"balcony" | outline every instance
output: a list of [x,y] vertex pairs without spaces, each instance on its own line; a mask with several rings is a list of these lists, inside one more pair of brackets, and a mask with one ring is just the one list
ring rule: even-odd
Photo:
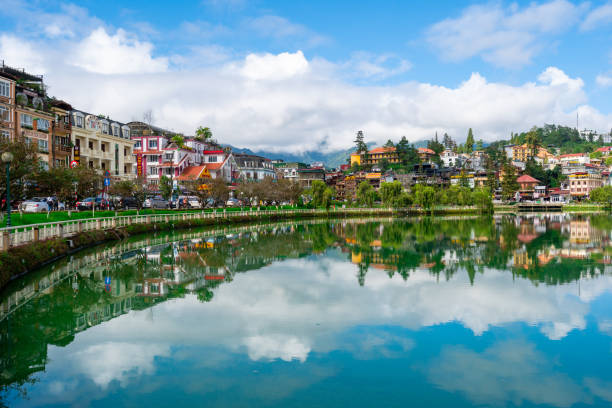
[[53,129],[54,133],[55,134],[59,135],[60,134],[67,134],[71,132],[71,124],[61,121],[56,124],[55,124]]
[[54,151],[58,152],[71,153],[72,151],[72,147],[67,145],[55,145],[54,147]]

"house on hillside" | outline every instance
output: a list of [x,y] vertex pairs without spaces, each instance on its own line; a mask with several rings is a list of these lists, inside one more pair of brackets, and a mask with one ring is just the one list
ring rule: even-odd
[[516,180],[519,185],[519,193],[521,200],[532,200],[534,197],[535,187],[542,184],[540,181],[526,174],[521,176]]

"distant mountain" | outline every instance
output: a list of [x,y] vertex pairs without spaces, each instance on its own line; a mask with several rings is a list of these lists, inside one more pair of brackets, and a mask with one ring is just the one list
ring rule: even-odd
[[[259,155],[273,160],[278,159],[288,162],[302,162],[308,164],[315,162],[320,162],[324,163],[326,167],[333,168],[337,168],[341,165],[347,163],[351,153],[354,153],[354,147],[344,150],[336,150],[325,153],[318,151],[309,151],[301,153],[277,152],[270,152],[263,150],[253,150],[246,148],[239,148],[229,145],[224,145],[224,147],[230,147],[234,153],[238,153]],[[414,143],[414,147],[427,147],[427,141],[418,141]],[[377,143],[371,142],[367,144],[370,149],[376,147]]]

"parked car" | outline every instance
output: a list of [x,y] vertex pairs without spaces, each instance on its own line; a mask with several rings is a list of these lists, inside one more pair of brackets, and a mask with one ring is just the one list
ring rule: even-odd
[[160,208],[165,209],[169,208],[169,203],[166,199],[165,201],[161,196],[156,196],[145,199],[143,205],[144,208]]
[[135,197],[120,197],[117,201],[117,207],[121,209],[125,209],[126,210],[130,208],[138,208],[138,203]]
[[188,196],[187,198],[187,202],[190,208],[202,208],[202,206],[198,198],[194,196]]
[[96,199],[93,197],[88,197],[88,198],[76,202],[76,206],[77,210],[81,211],[84,210],[92,210],[94,206]]
[[231,207],[237,207],[241,206],[241,201],[235,198],[229,198],[226,203],[226,206]]
[[113,202],[105,198],[100,197],[96,197],[98,198],[95,198],[95,205],[96,209],[101,210],[109,210],[114,209],[114,205]]
[[51,210],[47,202],[46,198],[39,197],[35,197],[25,201],[21,205],[22,210],[25,212],[30,212],[34,213],[39,212],[47,212]]

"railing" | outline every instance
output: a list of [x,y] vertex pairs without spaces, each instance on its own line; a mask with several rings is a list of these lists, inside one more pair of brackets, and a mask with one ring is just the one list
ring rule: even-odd
[[0,250],[7,250],[12,247],[20,246],[39,241],[56,238],[68,238],[83,232],[98,230],[105,230],[125,227],[136,224],[166,223],[171,222],[207,219],[229,218],[253,216],[259,217],[274,216],[286,216],[326,214],[348,214],[371,213],[388,214],[398,210],[391,210],[387,208],[353,208],[335,209],[328,210],[322,209],[249,210],[208,212],[204,211],[194,212],[178,212],[138,215],[93,218],[53,222],[12,227],[0,228]]

